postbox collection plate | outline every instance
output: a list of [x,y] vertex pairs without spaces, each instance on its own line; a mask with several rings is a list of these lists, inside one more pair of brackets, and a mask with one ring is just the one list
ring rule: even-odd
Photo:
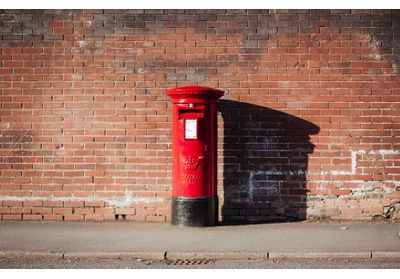
[[197,119],[185,119],[184,122],[184,138],[187,139],[198,139],[197,132]]

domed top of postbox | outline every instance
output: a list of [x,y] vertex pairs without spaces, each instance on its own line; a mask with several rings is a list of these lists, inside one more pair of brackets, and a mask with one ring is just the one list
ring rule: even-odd
[[167,90],[167,95],[168,95],[173,99],[179,99],[192,98],[190,97],[205,99],[205,100],[210,99],[217,99],[223,96],[224,95],[224,91],[208,87],[200,86],[182,86],[184,87],[179,87]]

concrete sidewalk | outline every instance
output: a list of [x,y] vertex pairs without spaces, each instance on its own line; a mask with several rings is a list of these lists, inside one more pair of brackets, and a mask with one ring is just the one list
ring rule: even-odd
[[221,226],[205,228],[185,228],[175,227],[165,223],[117,223],[37,222],[14,222],[0,221],[0,257],[78,257],[123,258],[180,259],[229,259],[284,258],[400,258],[400,223],[316,223],[304,222],[294,223]]

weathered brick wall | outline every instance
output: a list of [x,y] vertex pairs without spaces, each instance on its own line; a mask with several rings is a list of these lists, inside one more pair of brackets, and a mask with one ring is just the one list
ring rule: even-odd
[[320,217],[343,219],[371,219],[393,209],[400,200],[400,47],[400,11],[338,10],[277,10],[210,10],[136,10],[34,11],[0,10],[0,215],[3,220],[108,220],[118,218],[130,220],[165,221],[170,219],[171,161],[171,106],[164,90],[172,87],[195,84],[219,88],[226,92],[219,106],[219,193],[223,220],[240,222],[278,220],[298,220]]

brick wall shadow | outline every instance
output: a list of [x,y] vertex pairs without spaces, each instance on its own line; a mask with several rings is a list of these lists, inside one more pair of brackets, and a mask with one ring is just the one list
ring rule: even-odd
[[223,146],[224,167],[223,180],[224,195],[222,210],[222,224],[300,221],[306,219],[306,173],[308,165],[308,155],[313,152],[314,146],[310,141],[310,134],[317,134],[320,128],[312,123],[297,117],[282,112],[257,105],[235,101],[221,100],[218,106],[223,118],[223,133],[224,137]]

